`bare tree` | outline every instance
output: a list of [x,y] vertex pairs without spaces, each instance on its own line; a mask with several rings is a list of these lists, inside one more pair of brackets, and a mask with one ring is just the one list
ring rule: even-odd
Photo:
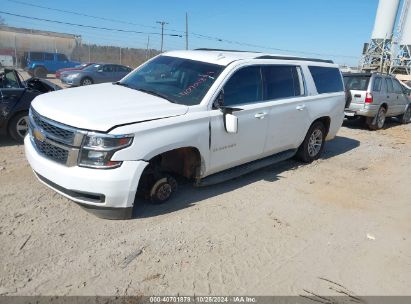
[[5,19],[1,16],[0,17],[0,25],[6,25]]

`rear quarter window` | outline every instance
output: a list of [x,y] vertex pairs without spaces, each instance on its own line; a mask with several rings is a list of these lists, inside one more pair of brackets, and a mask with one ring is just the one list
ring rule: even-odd
[[340,92],[344,91],[344,88],[340,71],[338,68],[326,67],[312,66],[308,66],[319,94],[329,93]]

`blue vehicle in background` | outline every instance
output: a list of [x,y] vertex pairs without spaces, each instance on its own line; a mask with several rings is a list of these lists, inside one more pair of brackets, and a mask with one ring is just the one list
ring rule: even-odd
[[24,62],[25,64],[24,69],[32,76],[40,78],[46,78],[48,73],[54,73],[58,70],[64,68],[69,68],[77,66],[81,63],[80,62],[70,61],[65,54],[60,53],[42,52],[26,52],[24,58]]

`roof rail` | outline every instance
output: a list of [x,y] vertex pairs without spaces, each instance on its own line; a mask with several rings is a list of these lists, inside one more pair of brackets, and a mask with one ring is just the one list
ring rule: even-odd
[[256,53],[262,53],[260,52],[251,51],[235,50],[220,49],[204,48],[198,48],[193,50],[200,51],[212,51],[229,52],[238,52],[242,53],[240,52]]
[[279,56],[267,55],[263,55],[265,56],[261,56],[254,58],[257,59],[273,59],[290,60],[307,61],[318,62],[329,63],[333,64],[334,63],[332,60],[318,59],[313,58],[297,57]]

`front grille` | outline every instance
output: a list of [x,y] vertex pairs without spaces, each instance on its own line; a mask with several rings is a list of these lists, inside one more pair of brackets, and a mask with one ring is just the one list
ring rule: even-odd
[[59,147],[53,145],[46,142],[42,142],[38,140],[35,138],[33,138],[38,151],[42,154],[50,159],[62,164],[66,164],[68,157],[68,150],[65,150]]
[[53,161],[70,167],[77,165],[77,160],[84,134],[84,132],[68,126],[55,122],[44,117],[37,113],[32,108],[30,109],[29,126],[29,130],[32,143],[38,152],[40,154]]
[[75,132],[65,129],[61,128],[50,123],[33,110],[32,111],[32,117],[35,124],[48,134],[55,140],[62,143],[68,144],[72,145],[74,140],[75,134]]

